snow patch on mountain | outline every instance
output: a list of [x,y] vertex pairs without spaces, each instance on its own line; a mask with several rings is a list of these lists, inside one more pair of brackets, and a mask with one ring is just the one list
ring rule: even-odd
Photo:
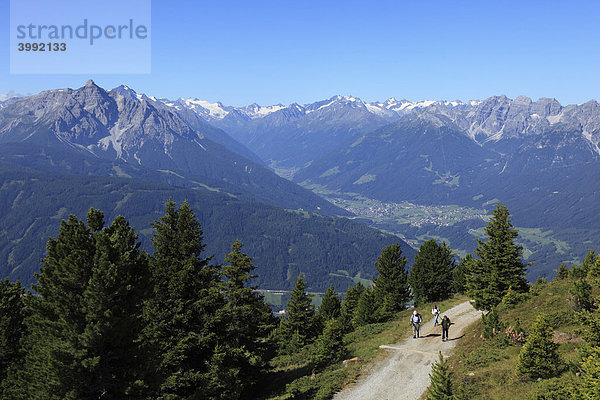
[[121,139],[126,130],[125,129],[121,129],[116,125],[109,130],[110,135],[103,138],[99,140],[98,144],[102,149],[106,151],[111,144],[116,153],[118,158],[122,158],[122,150]]
[[290,106],[285,106],[280,104],[276,105],[266,106],[261,106],[256,103],[238,110],[252,119],[261,118]]
[[221,119],[225,117],[229,112],[223,106],[220,102],[211,103],[207,101],[196,99],[190,99],[192,98],[185,99],[181,98],[180,102],[188,108],[201,113],[211,118],[217,119]]
[[561,121],[561,115],[559,114],[557,115],[550,115],[546,117],[546,120],[551,124],[549,125],[553,125]]

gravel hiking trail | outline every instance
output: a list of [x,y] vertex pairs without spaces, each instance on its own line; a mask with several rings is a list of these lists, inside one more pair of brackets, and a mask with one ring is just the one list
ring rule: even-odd
[[[441,316],[446,315],[450,318],[452,324],[449,329],[450,341],[441,342],[441,326],[433,327],[433,320],[423,324],[420,330],[421,338],[413,339],[412,335],[401,343],[379,346],[387,350],[390,354],[374,364],[365,366],[364,376],[355,384],[346,388],[334,396],[334,400],[416,400],[426,391],[430,381],[429,375],[432,363],[438,360],[439,356],[438,352],[441,351],[444,357],[448,357],[458,340],[462,340],[463,332],[465,328],[480,318],[481,312],[474,309],[469,302],[464,302],[448,310],[441,310]],[[418,310],[423,314],[431,310]]]

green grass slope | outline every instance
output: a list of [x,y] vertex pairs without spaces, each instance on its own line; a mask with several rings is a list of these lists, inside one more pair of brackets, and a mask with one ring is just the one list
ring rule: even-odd
[[[531,292],[527,299],[513,308],[501,304],[498,309],[500,322],[504,328],[518,324],[528,333],[538,315],[544,314],[554,331],[554,341],[559,344],[558,351],[563,362],[562,372],[557,376],[546,379],[533,379],[516,374],[516,367],[523,344],[513,341],[503,328],[492,339],[484,339],[482,322],[478,322],[467,329],[464,340],[459,341],[453,356],[448,360],[454,375],[454,387],[459,399],[540,399],[570,399],[572,395],[567,392],[566,386],[582,384],[578,364],[581,360],[580,351],[586,344],[580,336],[581,326],[574,310],[572,297],[569,291],[573,285],[574,279],[555,280],[549,283],[541,281],[531,286]],[[600,291],[597,281],[593,285],[593,295],[598,296]]]

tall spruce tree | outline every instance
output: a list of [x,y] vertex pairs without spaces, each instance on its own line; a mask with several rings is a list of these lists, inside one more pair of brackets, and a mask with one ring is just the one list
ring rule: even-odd
[[333,285],[330,285],[323,297],[320,305],[318,311],[318,316],[324,324],[327,320],[338,318],[340,315],[341,307],[341,303],[340,299],[338,295],[335,291]]
[[376,314],[377,308],[376,300],[374,290],[370,288],[366,288],[362,293],[359,299],[354,316],[352,321],[353,327],[358,327],[366,325],[372,323],[377,322],[377,318]]
[[137,237],[122,217],[118,217],[109,228],[103,228],[103,214],[93,209],[87,214],[90,228],[73,216],[62,222],[57,239],[50,239],[47,244],[48,254],[43,260],[42,271],[36,276],[40,285],[34,286],[40,297],[31,296],[29,303],[31,313],[27,320],[28,335],[23,340],[25,355],[22,368],[11,372],[4,394],[11,399],[44,399],[115,398],[140,398],[144,384],[141,378],[144,361],[140,356],[138,341],[142,326],[140,322],[141,308],[147,285],[148,270],[146,257],[138,249]]
[[141,334],[144,327],[142,316],[144,302],[148,299],[150,275],[148,258],[147,254],[139,249],[138,236],[123,216],[118,216],[110,226],[95,232],[96,252],[92,274],[83,295],[86,314],[86,325],[81,340],[86,352],[81,362],[86,371],[86,378],[80,390],[80,398],[138,398],[144,396],[146,387],[144,381],[146,372],[144,368],[148,362],[140,345]]
[[352,323],[359,300],[365,288],[359,281],[358,283],[348,289],[344,297],[341,307],[340,318],[345,332],[350,332],[354,328]]
[[327,365],[342,361],[346,353],[346,349],[343,340],[344,337],[343,330],[340,320],[330,319],[326,321],[322,336],[321,334],[316,341],[316,346],[315,353],[312,360],[314,372],[324,369]]
[[587,253],[585,258],[581,265],[581,267],[583,271],[584,276],[587,276],[590,270],[593,266],[596,261],[597,255],[596,255],[594,250],[592,249]]
[[[588,258],[590,256],[589,253],[587,258],[586,256],[586,261],[587,259],[589,264],[588,271],[588,277],[591,279],[595,279],[600,278],[600,255],[595,255],[588,260]],[[589,252],[592,253],[593,251]],[[586,263],[585,260],[584,263]]]
[[[213,365],[213,382],[228,382],[229,389],[220,388],[218,383],[213,389],[214,393],[218,393],[220,398],[232,399],[243,395],[255,384],[268,367],[268,363],[274,354],[272,350],[274,345],[269,339],[269,335],[275,328],[276,321],[269,306],[265,302],[263,296],[255,291],[256,287],[247,285],[249,280],[255,277],[252,273],[256,268],[253,264],[252,259],[242,252],[242,243],[237,240],[231,245],[232,251],[224,258],[228,264],[223,267],[223,274],[226,280],[223,284],[226,303],[219,313],[223,326],[223,334],[220,339],[221,347],[215,350],[215,359],[220,367]],[[238,390],[238,394],[229,392],[234,388]]]
[[402,256],[402,250],[399,244],[395,243],[384,248],[375,265],[379,275],[374,280],[374,294],[380,319],[388,319],[397,312],[403,310],[407,301],[410,299],[410,291],[408,283],[408,274],[405,268],[406,258]]
[[200,257],[204,247],[200,225],[188,203],[184,202],[180,208],[176,210],[174,201],[169,201],[166,206],[166,214],[153,224],[156,231],[152,239],[152,243],[155,251],[151,259],[152,298],[147,302],[144,315],[146,323],[145,339],[153,355],[152,365],[154,376],[152,389],[158,399],[203,398],[210,397],[211,377],[209,366],[217,350],[220,326],[216,317],[218,310],[224,306],[225,301],[221,288],[221,277],[216,267],[209,265],[210,258]]
[[519,231],[513,228],[507,206],[498,203],[485,230],[488,240],[484,242],[478,239],[478,245],[474,252],[480,259],[474,259],[468,264],[467,287],[467,294],[475,300],[475,307],[482,310],[490,310],[499,303],[510,287],[518,293],[528,292],[528,286],[525,276],[527,265],[522,262],[523,248],[515,243]]
[[40,273],[36,274],[38,285],[32,286],[40,297],[32,296],[29,300],[30,316],[26,317],[27,335],[23,340],[24,360],[21,368],[9,372],[8,383],[4,391],[5,397],[16,399],[51,399],[74,398],[82,380],[81,361],[85,352],[80,340],[86,326],[85,305],[83,295],[92,274],[96,249],[94,237],[88,227],[71,214],[67,221],[62,220],[57,239],[50,238],[47,243],[47,256],[42,260],[43,264]]
[[586,311],[590,311],[595,308],[594,301],[592,294],[592,287],[584,278],[574,281],[568,292],[572,295],[572,305],[577,312]]
[[[281,320],[278,332],[279,340],[282,348],[285,349],[289,343],[290,339],[295,337],[302,346],[311,341],[317,336],[315,325],[315,316],[314,307],[311,303],[311,300],[305,290],[306,284],[300,273],[297,279],[295,286],[291,293],[286,306],[287,310],[286,316]],[[294,350],[290,348],[286,350]]]
[[[11,282],[6,278],[4,281],[0,281],[0,382],[4,382],[7,377],[9,367],[10,368],[18,367],[22,362],[22,351],[20,343],[21,338],[26,334],[26,329],[24,321],[27,314],[25,306],[25,299],[24,290],[19,281]],[[7,398],[1,395],[0,398]]]
[[430,386],[427,391],[427,400],[453,400],[457,397],[453,394],[452,385],[452,372],[450,371],[446,361],[445,361],[441,352],[439,352],[439,359],[432,366],[432,370],[430,374]]
[[453,273],[455,266],[453,259],[454,256],[450,248],[444,242],[440,245],[433,239],[426,241],[421,245],[415,258],[415,262],[410,272],[409,280],[416,303],[420,305],[426,302],[431,302],[444,300],[450,297],[453,291]]

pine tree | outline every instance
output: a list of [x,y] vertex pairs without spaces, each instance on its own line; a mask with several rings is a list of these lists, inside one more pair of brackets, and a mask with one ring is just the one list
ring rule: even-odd
[[444,241],[440,246],[433,238],[425,242],[421,245],[415,258],[415,262],[410,272],[409,280],[416,302],[419,304],[444,300],[451,296],[453,288],[452,284],[454,267],[453,254],[451,250]]
[[[273,355],[272,348],[274,344],[268,339],[271,332],[275,327],[275,319],[269,307],[264,301],[264,296],[254,291],[257,287],[247,286],[249,280],[257,276],[251,273],[257,268],[253,264],[252,259],[242,252],[242,243],[237,240],[231,245],[232,251],[224,258],[228,264],[223,267],[223,274],[226,280],[223,284],[226,304],[219,312],[224,325],[224,334],[220,337],[222,343],[215,351],[214,357],[221,369],[211,366],[213,373],[222,378],[216,380],[220,382],[228,381],[231,387],[236,387],[242,393],[255,384],[268,367],[268,363]],[[233,394],[221,388],[215,387],[214,391],[222,398],[234,399]]]
[[375,297],[374,290],[367,288],[362,293],[358,302],[356,310],[352,322],[354,327],[363,326],[377,321],[375,314],[377,307]]
[[343,340],[344,336],[343,332],[343,328],[339,320],[330,319],[326,322],[323,334],[316,340],[316,350],[312,360],[315,371],[321,370],[329,365],[343,360],[346,352]]
[[66,221],[62,220],[57,239],[50,238],[47,243],[47,256],[42,260],[43,264],[39,274],[35,274],[38,284],[32,287],[41,297],[31,296],[28,303],[31,313],[25,320],[28,333],[23,339],[24,360],[22,367],[9,372],[9,384],[5,385],[4,395],[8,398],[19,399],[60,399],[76,396],[79,384],[83,379],[80,367],[84,349],[80,341],[86,326],[86,315],[83,294],[91,277],[96,250],[95,241],[89,228],[71,214]]
[[155,251],[151,258],[152,290],[151,298],[147,303],[144,314],[147,325],[145,332],[145,339],[153,356],[152,366],[154,374],[152,391],[161,399],[194,398],[206,397],[210,387],[209,382],[211,375],[208,370],[209,364],[215,353],[221,326],[216,318],[218,310],[224,306],[225,301],[221,288],[221,278],[217,268],[209,265],[210,258],[200,257],[204,247],[200,225],[187,201],[177,210],[174,202],[168,201],[165,215],[153,224],[156,232],[151,240]]
[[587,276],[591,268],[592,268],[596,261],[597,257],[594,250],[590,250],[587,254],[584,260],[581,265],[581,267],[583,271],[584,276]]
[[402,256],[402,250],[399,244],[395,243],[384,248],[375,265],[379,274],[374,280],[374,291],[375,299],[379,312],[379,316],[383,319],[388,319],[397,312],[403,310],[407,301],[411,298],[408,283],[408,274],[405,268],[406,258]]
[[358,283],[348,289],[344,297],[341,307],[340,317],[345,332],[349,332],[353,330],[353,325],[352,323],[359,300],[365,288],[359,281]]
[[522,375],[526,375],[532,378],[547,378],[557,375],[562,366],[562,362],[557,351],[559,345],[552,342],[553,330],[543,315],[539,315],[532,327],[525,343],[520,353],[517,368],[517,372]]
[[597,400],[600,396],[599,392],[600,384],[600,347],[592,347],[585,353],[587,353],[583,363],[582,362],[581,368],[584,372],[583,377],[583,385],[581,385],[580,392],[578,397],[587,400]]
[[430,386],[427,391],[427,400],[452,400],[457,397],[453,395],[452,382],[453,373],[450,371],[446,361],[445,361],[441,352],[439,352],[439,360],[432,365],[432,370],[430,374]]
[[504,328],[504,324],[501,323],[499,319],[498,314],[495,308],[490,311],[490,312],[486,314],[482,313],[481,320],[483,329],[482,336],[486,339],[490,339],[494,337],[500,330]]
[[523,293],[518,293],[511,288],[513,287],[509,287],[508,291],[506,293],[503,297],[501,303],[501,304],[505,309],[509,309],[513,308],[520,303],[525,299],[525,295],[521,294]]
[[138,236],[123,216],[118,216],[109,227],[94,233],[96,241],[96,253],[92,275],[83,296],[86,314],[86,326],[81,338],[86,353],[81,362],[86,371],[85,381],[81,381],[80,398],[136,398],[143,395],[145,387],[143,380],[146,371],[142,368],[148,363],[139,343],[144,326],[142,318],[143,306],[148,297],[150,276],[148,257],[139,247]]
[[559,279],[567,279],[569,276],[569,268],[567,264],[562,262],[557,271],[556,278]]
[[338,295],[335,291],[333,285],[330,285],[324,295],[320,306],[318,310],[318,317],[324,322],[328,321],[328,320],[340,317],[341,305],[340,299]]
[[[600,255],[595,255],[594,253],[595,257],[593,260],[593,264],[590,259],[589,261],[588,274],[587,276],[591,279],[593,279],[600,278]],[[587,261],[588,257],[586,257]],[[585,260],[584,263],[586,263]]]
[[26,319],[28,334],[22,341],[25,354],[23,367],[11,372],[5,395],[10,398],[52,399],[61,398],[139,398],[144,385],[142,380],[144,360],[140,355],[138,340],[142,327],[140,318],[147,285],[148,269],[146,256],[140,252],[137,237],[122,217],[118,217],[109,228],[103,228],[103,214],[92,208],[88,214],[90,228],[73,216],[62,222],[58,238],[48,240],[48,255],[44,258],[42,271],[36,276],[40,285],[34,286],[40,297],[31,296],[28,302],[32,314]]
[[595,308],[592,296],[592,287],[584,278],[579,280],[575,281],[569,290],[569,292],[572,296],[574,309],[578,312],[585,311],[590,311]]
[[281,321],[278,334],[281,347],[285,348],[287,343],[292,336],[297,333],[302,345],[312,342],[316,335],[315,326],[315,316],[314,307],[311,303],[311,300],[305,291],[306,285],[300,273],[297,279],[295,286],[290,295],[290,298],[286,306],[287,310],[287,314]]
[[475,253],[480,259],[474,259],[468,264],[467,287],[467,294],[475,300],[475,307],[482,310],[490,310],[501,302],[502,298],[511,286],[518,293],[528,292],[528,286],[525,276],[526,266],[521,260],[523,249],[514,242],[518,236],[518,230],[513,228],[507,207],[498,203],[492,214],[492,218],[484,230],[488,237],[486,242],[479,240]]
[[3,281],[0,281],[0,383],[6,379],[9,368],[18,366],[16,364],[21,364],[23,355],[20,343],[21,338],[26,334],[26,329],[24,321],[27,314],[25,303],[24,289],[21,285],[19,281],[11,282],[7,278]]
[[596,347],[600,347],[600,314],[596,311],[584,311],[577,313],[577,319],[581,327],[580,331],[581,335],[585,342],[591,346]]

